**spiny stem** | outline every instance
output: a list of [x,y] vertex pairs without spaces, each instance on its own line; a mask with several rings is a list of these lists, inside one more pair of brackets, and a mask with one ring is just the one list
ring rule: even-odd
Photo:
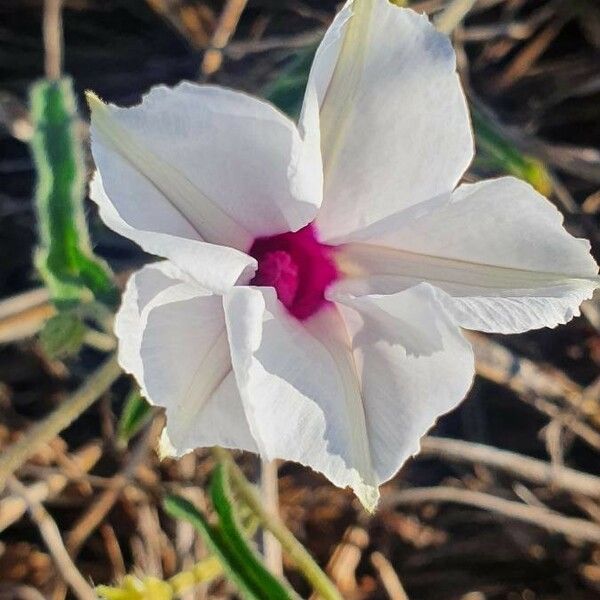
[[278,517],[272,514],[265,509],[260,498],[256,492],[253,485],[247,480],[228,452],[222,448],[214,447],[213,452],[218,460],[227,466],[232,484],[241,499],[259,519],[263,527],[270,531],[281,544],[283,548],[318,594],[324,600],[342,600],[340,593],[304,547],[286,527]]
[[73,395],[61,403],[58,408],[42,421],[33,426],[20,440],[6,449],[0,457],[0,490],[3,489],[9,476],[39,450],[39,448],[52,440],[56,435],[70,424],[103,394],[121,374],[121,370],[117,362],[116,356],[112,355],[99,367]]

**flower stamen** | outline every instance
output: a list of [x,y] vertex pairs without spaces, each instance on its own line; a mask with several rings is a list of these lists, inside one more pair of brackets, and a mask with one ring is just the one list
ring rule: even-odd
[[325,297],[325,291],[338,277],[338,272],[332,257],[332,247],[322,243],[317,239],[315,226],[310,224],[296,232],[290,232],[256,239],[248,253],[258,260],[258,269],[250,285],[274,287],[279,299],[293,316],[301,320],[308,318],[328,302]]

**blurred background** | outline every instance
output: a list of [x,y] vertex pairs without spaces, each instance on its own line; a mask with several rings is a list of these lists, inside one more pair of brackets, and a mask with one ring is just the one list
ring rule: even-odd
[[[442,419],[424,444],[424,451],[383,488],[382,506],[373,517],[366,514],[351,494],[334,488],[321,477],[292,463],[279,465],[280,515],[349,599],[584,600],[600,597],[600,303],[594,299],[583,306],[583,315],[562,328],[504,337],[474,335],[478,376],[465,404]],[[467,15],[450,24],[460,72],[471,106],[478,153],[467,180],[509,173],[527,180],[555,202],[572,234],[590,239],[596,260],[600,257],[600,7],[598,0],[478,0]],[[216,83],[264,96],[293,116],[297,113],[313,52],[339,3],[329,0],[63,0],[64,73],[72,77],[79,113],[74,117],[76,133],[87,153],[87,112],[82,93],[91,88],[103,99],[123,105],[135,104],[152,85],[187,80]],[[18,469],[18,482],[33,491],[63,535],[67,551],[87,582],[111,584],[130,572],[167,578],[206,556],[206,550],[189,525],[169,519],[160,508],[162,490],[181,487],[204,507],[204,489],[213,462],[208,452],[199,451],[180,460],[159,462],[154,451],[156,428],[144,421],[128,430],[126,409],[131,406],[131,382],[122,377],[97,403]],[[55,312],[34,266],[33,256],[38,240],[34,196],[35,171],[29,144],[35,132],[27,100],[30,85],[43,75],[50,47],[42,38],[43,3],[37,0],[0,0],[0,449],[16,441],[78,388],[101,362],[112,343],[107,334],[87,332],[75,350],[48,351],[48,335],[38,335]],[[10,489],[0,496],[0,598],[72,598],[38,523]],[[103,227],[89,201],[84,206],[95,253],[107,261],[122,285],[130,271],[149,259],[137,247]],[[230,583],[217,576],[182,594],[184,598],[234,598]],[[404,2],[436,18],[447,4],[444,0]],[[286,561],[287,577],[305,598],[310,590]],[[253,456],[239,456],[247,475],[255,478],[258,466]]]

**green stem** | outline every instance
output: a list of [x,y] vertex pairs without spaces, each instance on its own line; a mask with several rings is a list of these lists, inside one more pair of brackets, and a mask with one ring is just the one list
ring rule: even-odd
[[227,467],[233,486],[243,501],[258,518],[264,528],[270,531],[280,543],[283,548],[318,594],[324,600],[342,600],[342,596],[331,581],[318,565],[306,549],[292,534],[278,517],[267,512],[253,486],[246,478],[240,469],[233,460],[229,452],[216,446],[213,450],[215,457]]
[[0,490],[3,489],[9,476],[39,450],[40,447],[48,443],[59,433],[70,424],[102,395],[120,375],[121,371],[114,354],[103,363],[73,395],[61,403],[58,408],[42,421],[35,425],[17,442],[4,451],[0,457]]

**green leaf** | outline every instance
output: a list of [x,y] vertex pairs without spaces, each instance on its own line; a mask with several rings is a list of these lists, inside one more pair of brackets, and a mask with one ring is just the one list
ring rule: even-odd
[[225,535],[225,539],[230,546],[232,551],[240,554],[240,559],[250,566],[250,573],[256,581],[257,585],[263,587],[268,593],[268,598],[275,600],[284,600],[289,598],[296,597],[291,589],[286,589],[280,581],[264,567],[258,556],[248,545],[236,516],[231,497],[231,493],[225,465],[220,464],[215,467],[212,478],[210,491],[213,506],[219,517],[219,524]]
[[220,465],[215,468],[211,485],[211,495],[215,511],[219,518],[217,524],[213,525],[188,501],[181,497],[173,495],[167,496],[164,503],[165,509],[172,517],[185,520],[191,523],[202,536],[209,549],[221,562],[225,573],[235,584],[244,598],[248,600],[290,600],[298,598],[295,592],[281,582],[267,570],[242,533],[234,511],[224,467]]
[[34,128],[31,149],[37,174],[36,205],[40,242],[36,252],[36,265],[51,294],[53,301],[59,306],[70,306],[94,298],[113,307],[118,301],[118,293],[108,266],[93,254],[84,217],[83,204],[85,196],[85,170],[82,150],[75,131],[76,116],[75,101],[70,78],[57,81],[41,81],[33,85],[30,91],[31,112]]
[[317,47],[316,45],[311,45],[296,51],[295,55],[289,64],[279,73],[278,77],[269,84],[263,90],[263,96],[282,111],[292,118],[298,118],[302,106],[304,91],[306,87],[311,66]]
[[552,184],[550,175],[541,161],[520,151],[515,145],[494,123],[475,107],[471,106],[471,115],[478,152],[476,159],[476,164],[513,175],[526,181],[542,194],[548,196],[552,193]]
[[64,311],[49,319],[45,324],[40,334],[40,342],[43,350],[48,357],[60,359],[76,355],[79,351],[84,341],[86,331],[86,327],[79,316],[71,311]]
[[135,387],[129,394],[126,399],[117,427],[118,437],[121,442],[126,443],[149,421],[152,415],[152,406],[141,395],[139,390]]

